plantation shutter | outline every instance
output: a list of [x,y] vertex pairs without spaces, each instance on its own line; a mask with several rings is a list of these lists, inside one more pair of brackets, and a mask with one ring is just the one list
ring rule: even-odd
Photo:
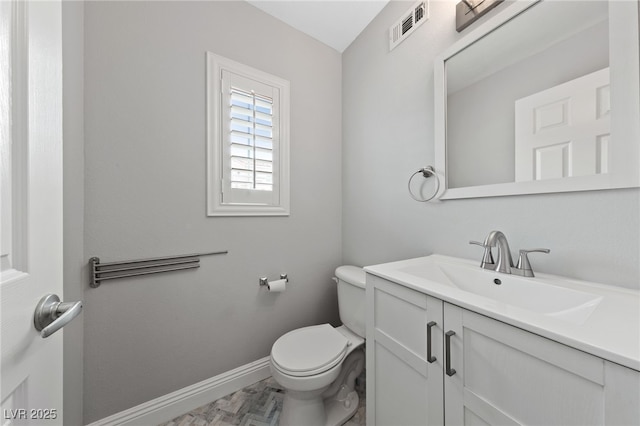
[[234,73],[223,69],[222,74],[221,123],[222,139],[222,204],[275,205],[280,204],[279,178],[280,154],[280,121],[279,88]]

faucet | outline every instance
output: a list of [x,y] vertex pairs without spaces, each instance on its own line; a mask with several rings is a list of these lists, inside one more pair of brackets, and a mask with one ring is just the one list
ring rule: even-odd
[[[485,269],[494,270],[501,273],[518,275],[528,277],[535,277],[527,255],[532,252],[550,253],[549,249],[542,248],[530,249],[521,249],[519,252],[518,264],[514,266],[508,242],[505,235],[500,231],[491,231],[483,243],[475,241],[470,241],[470,244],[479,245],[485,249],[482,261],[480,266]],[[494,261],[491,249],[493,246],[498,248],[496,260]]]
[[508,242],[505,235],[500,231],[491,231],[485,240],[484,245],[487,247],[498,247],[497,256],[495,262],[495,271],[500,273],[511,274],[511,268],[514,267]]

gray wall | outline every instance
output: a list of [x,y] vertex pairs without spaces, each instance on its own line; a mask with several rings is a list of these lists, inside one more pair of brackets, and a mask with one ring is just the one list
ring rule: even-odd
[[[63,71],[63,160],[64,186],[63,191],[64,225],[64,301],[83,300],[86,282],[84,252],[84,127],[83,119],[84,53],[84,3],[78,1],[62,3]],[[82,408],[83,396],[83,314],[64,328],[64,423],[70,425],[83,425]]]
[[[330,278],[341,261],[341,54],[242,2],[86,2],[85,7],[85,218],[84,261],[93,256],[110,261],[229,249],[227,256],[202,257],[200,269],[104,283],[98,289],[85,288],[84,381],[84,422],[91,422],[269,355],[272,343],[285,332],[305,325],[338,321],[335,285]],[[291,217],[243,218],[215,218],[205,217],[205,51],[211,51],[291,81]],[[288,291],[274,296],[258,286],[258,278],[265,275],[275,280],[282,271],[290,275]]]
[[633,288],[640,288],[640,190],[634,189],[444,201],[433,203],[417,203],[409,197],[406,187],[409,176],[421,167],[434,162],[433,109],[433,58],[473,28],[459,35],[455,30],[455,1],[430,1],[431,17],[398,47],[389,53],[387,30],[414,2],[392,1],[343,54],[343,262],[365,265],[425,255],[432,252],[481,260],[481,249],[468,244],[469,240],[481,240],[493,229],[503,230],[513,248],[549,247],[550,255],[531,256],[533,267],[539,271]]

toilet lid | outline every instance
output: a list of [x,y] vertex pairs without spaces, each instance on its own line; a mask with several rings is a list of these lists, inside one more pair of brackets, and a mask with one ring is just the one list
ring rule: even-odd
[[286,374],[294,376],[308,376],[321,373],[333,367],[342,361],[346,353],[348,345],[348,339],[329,324],[300,328],[287,333],[278,339],[272,346],[271,357],[276,367]]

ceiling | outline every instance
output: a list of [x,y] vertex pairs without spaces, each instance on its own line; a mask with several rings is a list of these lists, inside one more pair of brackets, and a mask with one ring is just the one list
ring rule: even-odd
[[293,27],[324,43],[342,53],[371,21],[387,4],[390,0],[293,0],[283,1],[261,0],[248,0],[249,3],[258,8]]

